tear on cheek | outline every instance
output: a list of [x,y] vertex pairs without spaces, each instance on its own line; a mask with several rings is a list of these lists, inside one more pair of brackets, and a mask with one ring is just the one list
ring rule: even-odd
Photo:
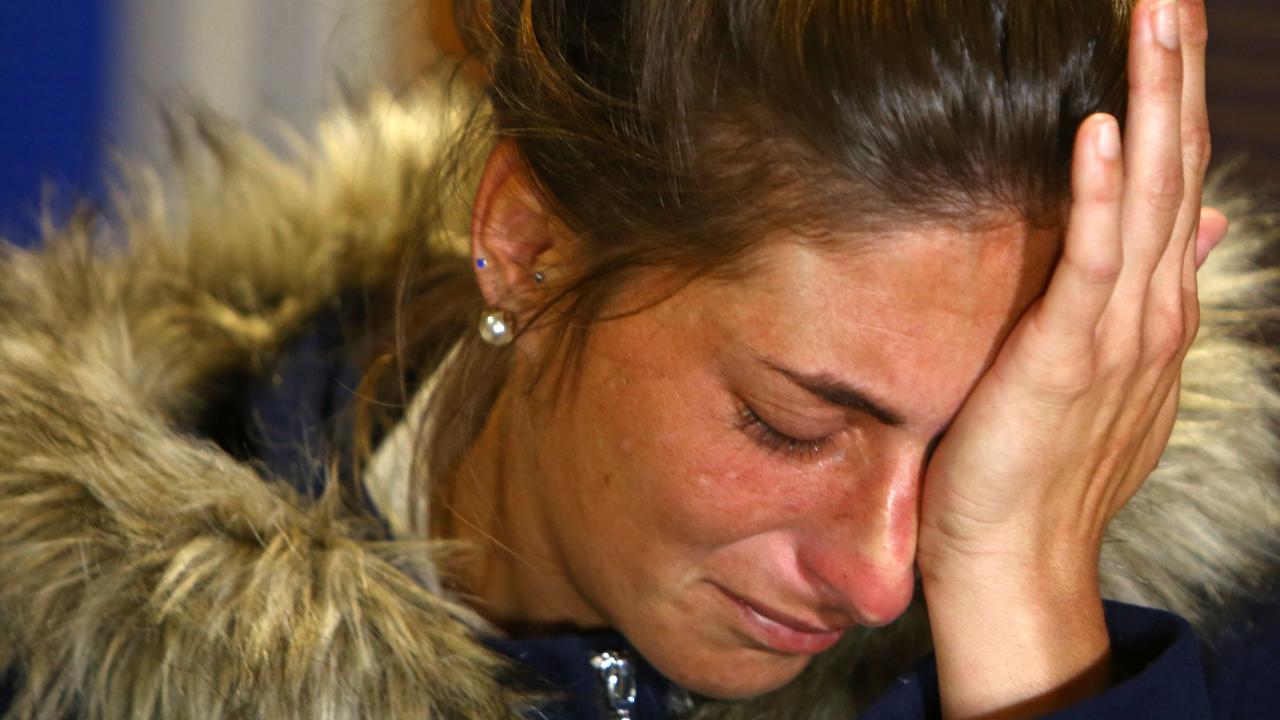
[[802,512],[805,506],[802,494],[785,491],[774,476],[737,467],[729,467],[714,473],[704,472],[691,475],[679,491],[689,512],[718,516],[721,521],[746,527],[756,525],[763,519]]
[[733,485],[737,480],[739,474],[735,471],[727,471],[719,476],[707,474],[696,474],[692,476],[688,491],[692,500],[711,500],[722,496],[724,492],[730,491]]

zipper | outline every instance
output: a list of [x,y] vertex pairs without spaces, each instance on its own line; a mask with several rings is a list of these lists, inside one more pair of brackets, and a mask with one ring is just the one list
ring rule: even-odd
[[634,665],[627,653],[619,651],[607,651],[594,655],[590,660],[590,664],[596,671],[602,687],[603,704],[606,717],[612,720],[627,720],[633,718],[636,702],[636,689]]

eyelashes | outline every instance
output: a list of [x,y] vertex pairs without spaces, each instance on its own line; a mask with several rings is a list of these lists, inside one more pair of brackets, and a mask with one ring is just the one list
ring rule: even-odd
[[769,424],[752,408],[744,403],[740,403],[738,418],[738,427],[759,445],[769,451],[796,460],[815,460],[821,458],[823,452],[832,441],[832,435],[814,439],[804,439],[796,438],[780,431]]
[[[737,421],[735,425],[755,443],[770,453],[781,456],[788,460],[816,462],[827,459],[830,455],[839,433],[832,433],[819,438],[797,438],[781,431],[768,423],[745,401],[738,399]],[[939,433],[930,440],[925,448],[922,460],[922,467],[927,466],[931,461],[941,441],[944,437],[944,433]]]

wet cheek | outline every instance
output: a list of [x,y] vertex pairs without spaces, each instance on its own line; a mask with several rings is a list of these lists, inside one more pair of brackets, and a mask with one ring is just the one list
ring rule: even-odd
[[708,548],[720,547],[740,539],[781,527],[816,510],[824,501],[814,495],[821,488],[814,475],[780,463],[750,445],[745,435],[709,410],[723,404],[724,399],[711,394],[701,398],[671,398],[662,406],[679,412],[653,413],[652,395],[635,405],[623,404],[627,412],[617,413],[616,446],[618,474],[629,478],[625,484],[614,482],[612,492],[625,494],[631,511],[645,516],[646,524],[679,543]]
[[595,480],[593,494],[603,493],[613,511],[628,514],[648,539],[711,550],[767,532],[810,524],[811,519],[839,508],[853,515],[860,506],[844,497],[851,489],[828,469],[781,461],[758,447],[732,423],[726,403],[713,378],[685,376],[670,382],[632,375],[630,382],[612,378],[607,384],[609,392],[597,395],[609,401],[599,403],[588,423],[599,439],[594,472],[583,474]]
[[655,498],[662,506],[662,521],[670,531],[689,543],[707,547],[719,547],[741,539],[789,525],[794,519],[813,511],[818,501],[796,483],[781,475],[759,456],[747,450],[731,453],[710,453],[685,457],[690,462],[657,480]]
[[592,477],[595,491],[607,492],[612,507],[631,516],[652,540],[670,541],[683,545],[714,548],[779,526],[818,503],[809,501],[798,475],[781,472],[780,464],[750,445],[750,441],[734,426],[719,378],[696,363],[680,362],[664,353],[660,342],[643,351],[628,344],[628,352],[610,357],[610,366],[600,373],[590,412],[579,427],[596,438]]

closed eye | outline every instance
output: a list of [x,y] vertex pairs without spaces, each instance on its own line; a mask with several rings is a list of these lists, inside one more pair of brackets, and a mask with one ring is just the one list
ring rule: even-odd
[[817,438],[797,438],[780,431],[764,420],[755,410],[745,403],[741,403],[739,410],[738,427],[759,445],[769,451],[795,460],[810,461],[819,459],[832,440],[832,434]]

